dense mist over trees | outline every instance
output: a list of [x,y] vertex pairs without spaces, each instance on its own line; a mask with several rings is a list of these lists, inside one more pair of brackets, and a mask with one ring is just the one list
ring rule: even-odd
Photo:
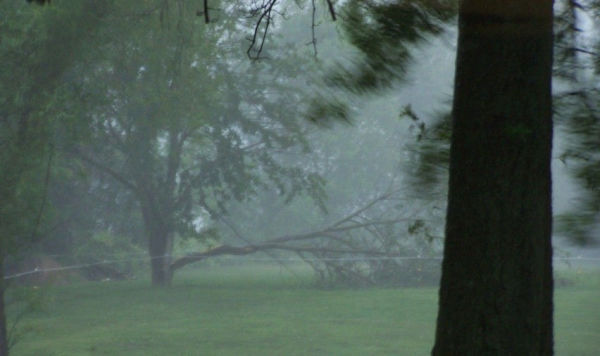
[[[426,286],[441,283],[434,354],[524,353],[545,355],[553,353],[552,231],[583,248],[596,242],[600,204],[598,158],[598,98],[600,4],[594,0],[522,3],[517,1],[233,1],[154,0],[141,2],[83,0],[28,1],[0,1],[0,308],[0,355],[6,355],[13,343],[3,295],[39,273],[27,261],[48,261],[57,272],[78,265],[62,282],[147,278],[153,287],[167,287],[177,282],[175,271],[218,256],[258,256],[290,270],[291,258],[309,268],[320,288]],[[552,221],[551,166],[558,159],[583,192],[571,209]],[[457,34],[455,88],[441,88],[441,79],[424,75],[436,46]],[[564,143],[564,150],[551,152],[553,131]]]

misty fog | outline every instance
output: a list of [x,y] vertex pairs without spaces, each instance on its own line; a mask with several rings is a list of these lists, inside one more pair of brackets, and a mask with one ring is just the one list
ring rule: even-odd
[[[455,2],[319,1],[218,1],[158,0],[131,2],[85,0],[0,1],[0,292],[0,355],[421,355],[433,352],[444,251],[453,124],[452,113],[459,27]],[[598,168],[599,84],[597,1],[591,0],[570,13],[568,2],[558,1],[554,9],[554,66],[552,70],[554,123],[551,160],[554,323],[554,352],[559,355],[593,355],[600,347],[600,276]],[[516,284],[501,274],[489,278],[505,281],[508,290]],[[564,49],[572,45],[581,47],[575,55]],[[461,247],[476,254],[477,245]],[[518,136],[530,133],[515,125]],[[513,211],[528,211],[524,202]]]

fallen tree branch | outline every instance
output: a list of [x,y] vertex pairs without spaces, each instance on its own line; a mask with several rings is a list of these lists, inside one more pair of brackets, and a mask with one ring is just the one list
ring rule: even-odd
[[[221,220],[225,223],[234,234],[238,239],[249,245],[253,244],[252,243],[244,237],[233,223],[226,218],[222,218]],[[273,254],[268,251],[265,251],[265,253],[284,268],[293,275],[297,276],[298,277],[294,271],[283,261]]]
[[[353,247],[351,232],[360,230],[372,234],[369,228],[386,225],[391,225],[422,220],[416,217],[412,218],[402,218],[371,220],[360,216],[378,203],[388,199],[392,193],[386,193],[378,196],[367,202],[361,207],[351,212],[341,219],[319,230],[302,233],[279,236],[265,240],[259,243],[251,243],[249,239],[241,235],[237,229],[233,229],[237,238],[247,244],[242,246],[221,245],[202,252],[192,253],[174,260],[170,266],[172,272],[189,264],[203,260],[209,257],[227,255],[240,256],[252,254],[258,252],[266,252],[276,250],[293,252],[301,256],[305,253],[322,256],[327,255],[349,255],[399,257],[386,251],[369,248]],[[298,245],[299,242],[306,242],[319,239],[322,243],[318,245]],[[331,247],[332,242],[345,247],[345,248]],[[227,224],[231,228],[232,224]]]
[[353,254],[359,254],[367,256],[377,256],[394,257],[378,250],[361,250],[339,249],[323,247],[299,247],[282,244],[268,243],[254,245],[242,246],[221,245],[203,252],[189,254],[183,257],[177,259],[171,263],[170,268],[172,272],[189,264],[203,260],[209,257],[228,255],[240,256],[247,255],[258,252],[262,252],[272,250],[280,250],[300,253],[304,252],[313,253]]

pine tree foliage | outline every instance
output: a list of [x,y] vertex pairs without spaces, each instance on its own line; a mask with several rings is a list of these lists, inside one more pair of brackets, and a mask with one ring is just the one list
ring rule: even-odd
[[[325,83],[331,88],[341,90],[354,95],[362,95],[388,89],[393,85],[403,81],[410,65],[413,60],[411,51],[414,47],[426,42],[427,38],[441,33],[445,27],[456,15],[456,5],[454,1],[437,0],[433,1],[350,1],[345,3],[341,11],[342,26],[344,37],[354,46],[358,54],[349,63],[337,62],[325,76]],[[312,121],[323,124],[331,120],[350,120],[348,105],[344,100],[325,100],[319,98],[313,100],[311,107],[306,116]]]
[[[600,90],[597,85],[600,65],[598,26],[600,4],[594,0],[558,1],[555,7],[555,43],[554,76],[560,89],[555,90],[554,110],[559,128],[565,128],[570,137],[567,151],[557,153],[567,165],[586,192],[579,199],[579,203],[573,211],[558,217],[557,230],[577,243],[591,243],[597,226],[600,200],[599,189],[598,157],[599,145],[598,139]],[[354,93],[370,93],[403,81],[403,74],[410,63],[410,46],[419,43],[429,33],[435,36],[453,17],[456,10],[452,3],[442,4],[434,2],[395,2],[380,4],[376,2],[367,2],[363,4],[350,4],[347,29],[348,37],[361,53],[356,59],[357,65],[351,70],[346,67],[336,70],[328,77],[329,83]],[[441,112],[432,118],[413,118],[418,125],[434,121],[418,134],[412,148],[419,152],[415,157],[415,169],[409,172],[415,188],[426,190],[434,185],[445,185],[450,135],[450,114]],[[349,111],[343,102],[326,101],[315,103],[308,117],[317,121],[319,117],[348,119]],[[418,20],[405,19],[397,23],[392,20],[399,13],[429,15],[425,20],[417,15]],[[411,23],[420,23],[411,29],[398,24]],[[395,7],[393,11],[385,12],[389,7]],[[389,13],[393,15],[383,20]]]
[[573,0],[559,2],[555,35],[555,62],[554,71],[561,85],[555,96],[555,115],[557,120],[568,134],[568,145],[566,151],[560,153],[560,159],[571,171],[586,193],[579,195],[579,200],[574,209],[566,214],[559,216],[558,230],[578,244],[597,243],[597,232],[600,216],[600,142],[600,86],[598,85],[600,77],[600,16],[600,2],[596,0]]

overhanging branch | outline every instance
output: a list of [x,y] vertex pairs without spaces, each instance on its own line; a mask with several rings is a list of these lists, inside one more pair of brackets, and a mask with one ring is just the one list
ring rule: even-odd
[[[268,32],[273,20],[273,13],[276,12],[275,7],[278,0],[262,0],[261,3],[250,10],[250,15],[257,17],[253,32],[250,38],[250,44],[247,50],[247,54],[249,58],[255,60],[260,58],[266,39]],[[315,19],[316,9],[315,0],[311,0],[312,12],[312,19],[311,26],[312,38],[311,42],[313,46],[315,55],[317,54],[317,50],[315,32]],[[337,21],[337,17],[334,5],[332,0],[325,0],[330,14],[333,21]],[[205,7],[205,18],[207,18],[208,11]]]
[[327,2],[329,11],[333,21],[336,21],[336,14],[332,0],[326,0]]

